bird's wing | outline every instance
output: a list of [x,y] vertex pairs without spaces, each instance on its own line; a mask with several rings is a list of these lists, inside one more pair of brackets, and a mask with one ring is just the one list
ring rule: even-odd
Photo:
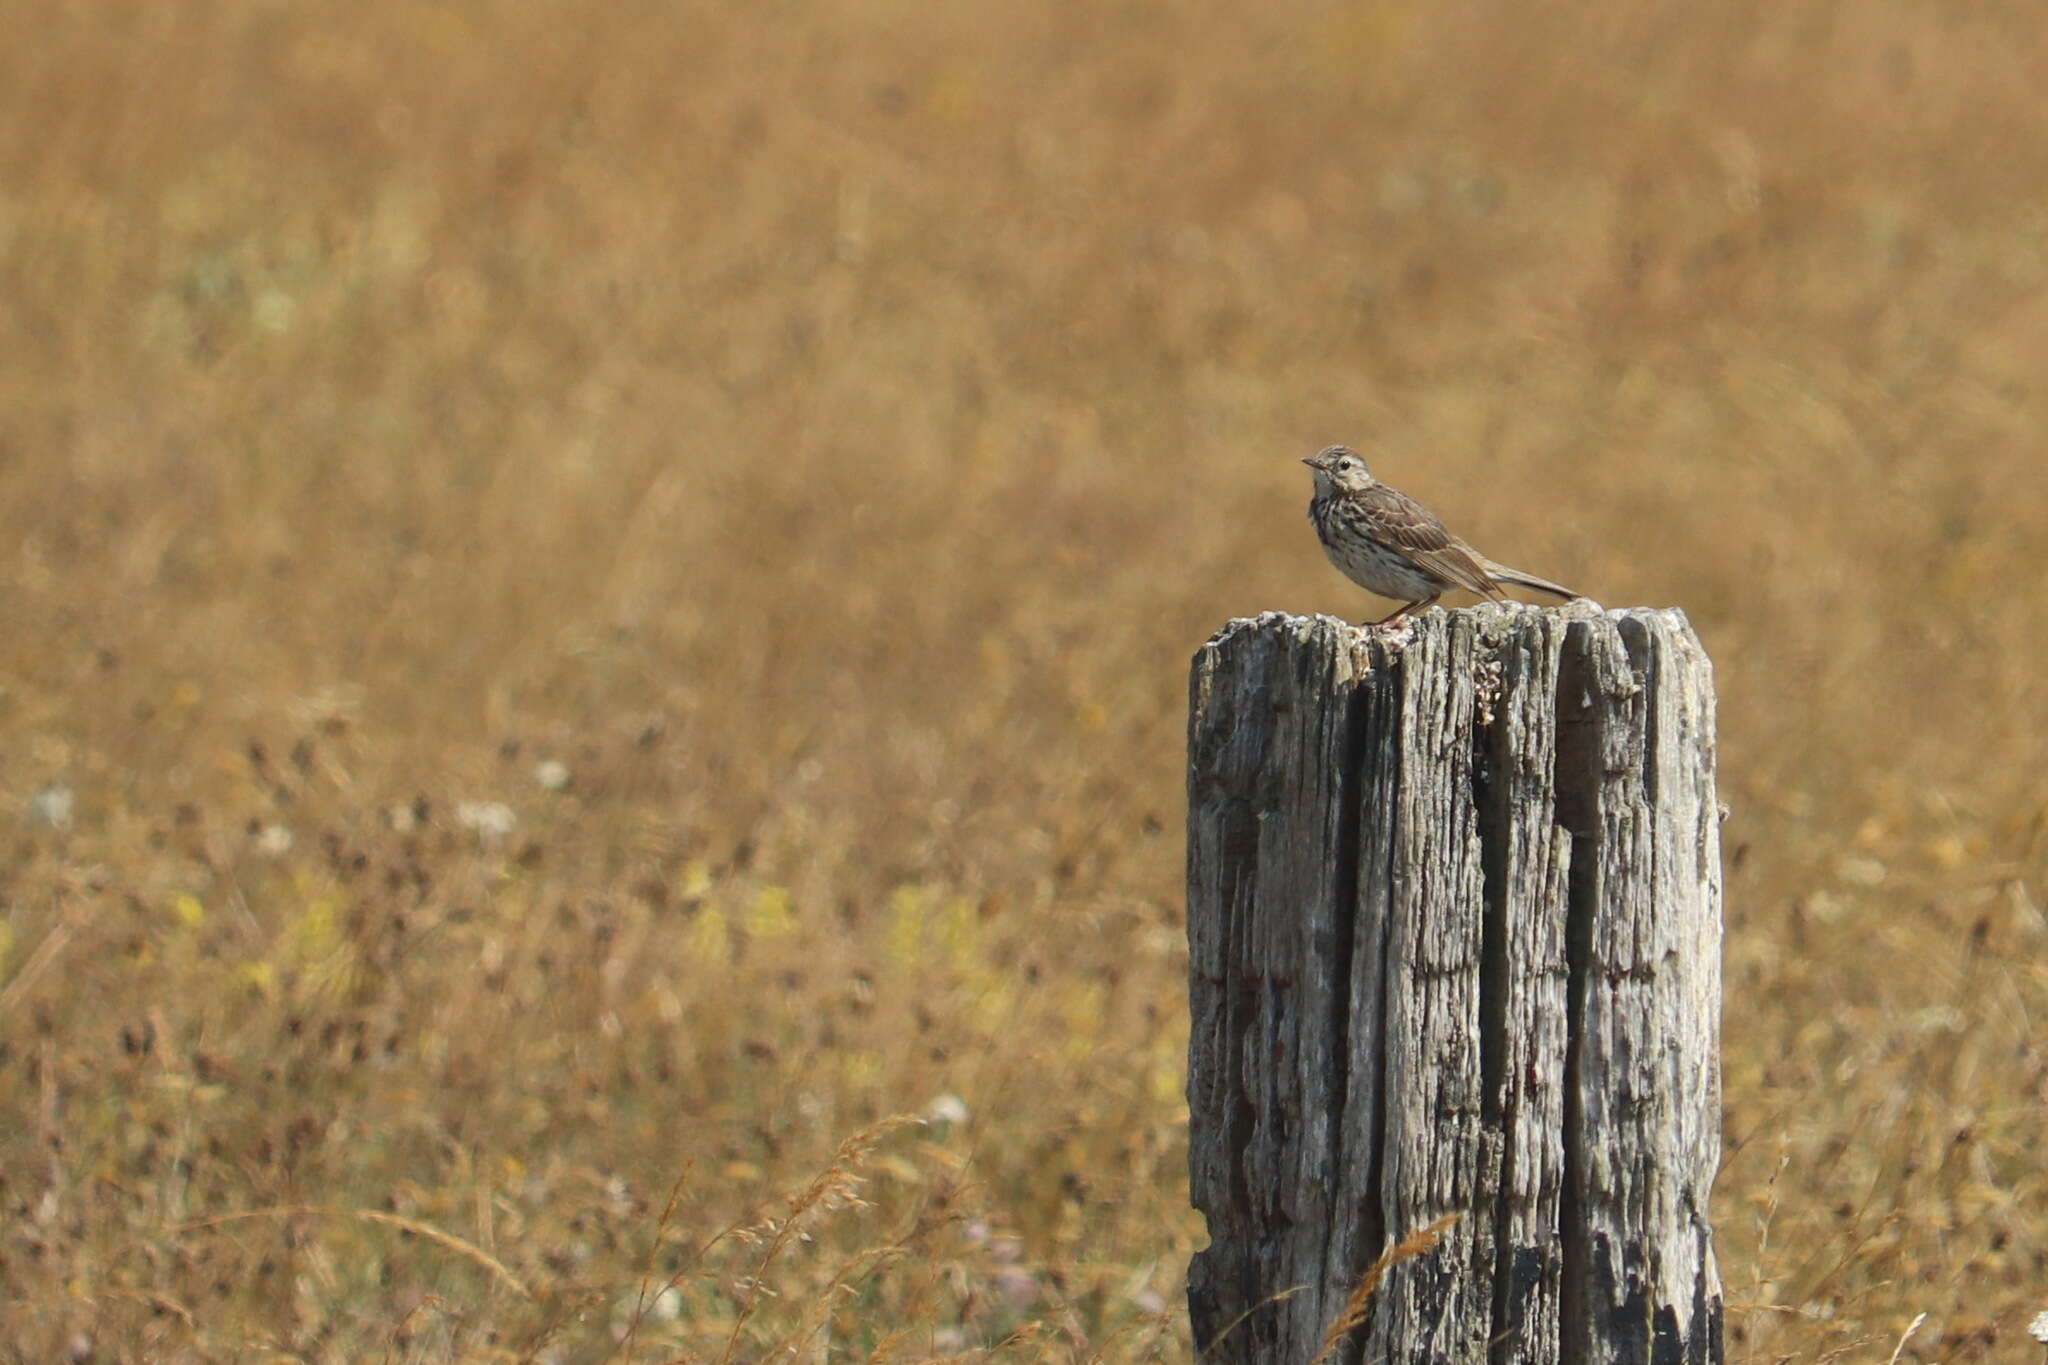
[[1378,527],[1387,539],[1432,573],[1461,588],[1490,597],[1503,595],[1480,561],[1462,542],[1450,534],[1438,517],[1413,498],[1385,484],[1376,483],[1362,495],[1368,501]]

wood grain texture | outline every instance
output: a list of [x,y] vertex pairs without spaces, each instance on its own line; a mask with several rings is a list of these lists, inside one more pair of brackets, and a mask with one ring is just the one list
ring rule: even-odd
[[1583,602],[1547,612],[1514,603],[1423,615],[1400,651],[1342,621],[1271,614],[1230,624],[1196,654],[1191,681],[1189,852],[1191,1186],[1212,1238],[1190,1267],[1189,1300],[1197,1345],[1215,1361],[1308,1362],[1362,1270],[1391,1242],[1452,1212],[1461,1218],[1435,1250],[1392,1267],[1339,1359],[1448,1362],[1719,1361],[1721,1307],[1705,1210],[1718,1153],[1719,859],[1710,666],[1679,612],[1607,612]]

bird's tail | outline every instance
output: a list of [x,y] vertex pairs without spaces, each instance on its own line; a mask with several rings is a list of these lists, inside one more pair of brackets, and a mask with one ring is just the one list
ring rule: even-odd
[[1487,566],[1490,574],[1497,581],[1551,594],[1563,599],[1573,599],[1581,595],[1552,581],[1495,563],[1489,562]]

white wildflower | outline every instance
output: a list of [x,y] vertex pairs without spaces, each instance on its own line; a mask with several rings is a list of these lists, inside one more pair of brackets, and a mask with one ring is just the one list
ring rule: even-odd
[[30,823],[44,825],[57,830],[69,829],[74,819],[75,797],[71,788],[60,783],[49,783],[38,789],[27,802],[27,815]]
[[516,826],[518,820],[510,807],[500,802],[465,802],[457,803],[455,810],[455,820],[461,827],[471,830],[486,841],[500,839],[510,834]]

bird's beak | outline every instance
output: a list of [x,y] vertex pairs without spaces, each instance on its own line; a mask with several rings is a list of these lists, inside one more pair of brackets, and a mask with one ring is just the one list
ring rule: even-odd
[[1323,457],[1319,456],[1303,457],[1301,462],[1311,468],[1321,470],[1326,468],[1326,463]]

